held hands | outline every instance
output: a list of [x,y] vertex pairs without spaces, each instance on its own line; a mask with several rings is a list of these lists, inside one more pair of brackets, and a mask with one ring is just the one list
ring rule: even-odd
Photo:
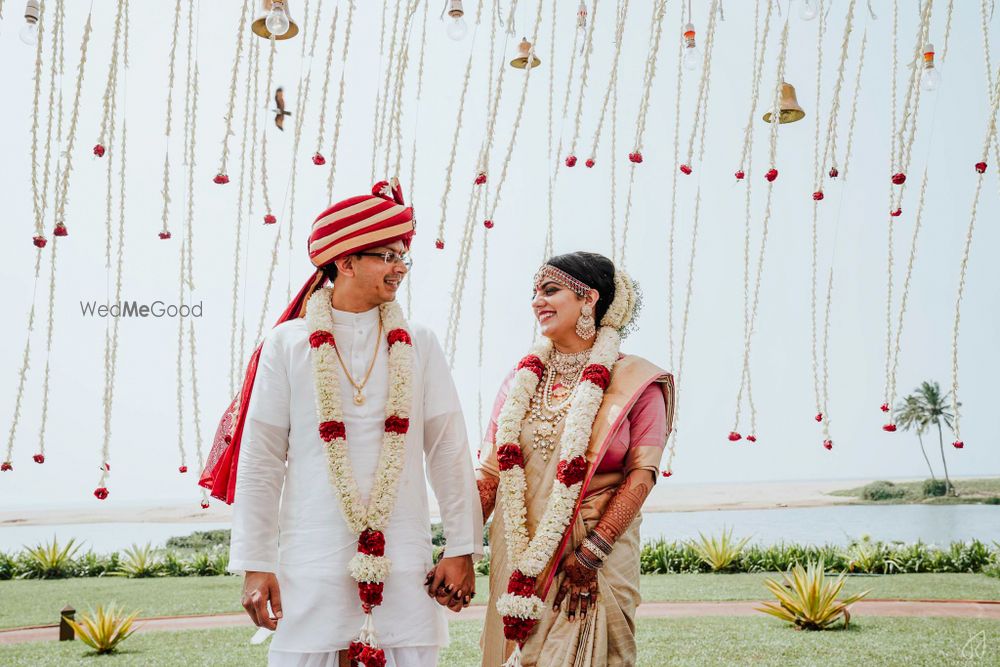
[[[282,617],[281,599],[278,582],[275,574],[270,572],[246,571],[242,596],[242,605],[254,623],[259,627],[275,630],[278,622]],[[268,601],[274,616],[272,617],[268,611]]]
[[456,612],[469,605],[475,593],[475,572],[471,554],[453,557],[444,557],[438,563],[426,576],[425,581],[429,596],[435,598],[438,603]]
[[554,611],[558,612],[565,598],[570,596],[565,606],[568,619],[572,622],[578,612],[582,620],[586,618],[587,612],[596,602],[598,591],[597,570],[586,567],[576,556],[575,552],[570,552],[562,560],[560,569],[564,575],[553,604]]

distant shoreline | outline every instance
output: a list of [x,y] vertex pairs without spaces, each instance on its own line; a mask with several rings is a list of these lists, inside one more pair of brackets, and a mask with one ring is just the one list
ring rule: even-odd
[[[763,482],[672,484],[661,478],[644,506],[645,513],[664,512],[796,508],[860,504],[858,499],[847,496],[834,496],[832,492],[865,485],[875,479]],[[195,501],[185,503],[137,504],[116,506],[112,504],[101,507],[99,511],[81,505],[67,508],[20,508],[0,510],[0,527],[100,523],[180,523],[193,524],[230,522],[232,508],[214,501],[208,510],[202,510]],[[432,517],[437,515],[436,507],[431,506]],[[908,478],[900,481],[919,481],[919,478]],[[961,477],[953,479],[976,479],[980,477]]]

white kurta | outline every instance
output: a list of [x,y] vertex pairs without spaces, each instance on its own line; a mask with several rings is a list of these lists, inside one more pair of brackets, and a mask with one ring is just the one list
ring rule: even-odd
[[[346,649],[364,622],[355,581],[348,575],[348,563],[356,552],[357,537],[346,525],[328,473],[323,441],[319,438],[308,328],[304,318],[277,325],[266,337],[261,354],[241,445],[233,517],[229,570],[276,572],[284,611],[271,644],[272,659],[286,653],[326,653]],[[372,612],[382,647],[436,647],[449,642],[444,609],[427,595],[423,582],[433,563],[426,479],[430,481],[439,504],[449,555],[482,554],[482,518],[466,431],[457,393],[439,342],[431,330],[419,325],[409,325],[414,348],[413,395],[403,468],[395,508],[385,532],[387,555],[393,568],[385,583],[384,602]],[[367,503],[380,454],[388,392],[388,346],[383,332],[373,370],[364,391],[366,402],[358,407],[352,399],[353,389],[342,370],[338,368],[350,460],[363,500]],[[356,380],[363,378],[375,350],[379,316],[377,308],[361,314],[333,310],[334,334],[342,357]]]

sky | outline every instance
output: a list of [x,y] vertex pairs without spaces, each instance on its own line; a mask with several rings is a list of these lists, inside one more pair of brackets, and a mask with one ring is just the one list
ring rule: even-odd
[[[817,115],[825,138],[848,2],[833,1],[817,79],[817,21],[801,21],[795,1],[774,15],[768,37],[750,159],[752,258],[754,266],[764,217],[770,127],[760,119],[776,81],[781,27],[790,19],[784,79],[794,85],[805,119],[779,127],[770,222],[751,359],[758,442],[730,443],[743,350],[744,188],[736,179],[753,78],[754,2],[723,2],[707,91],[704,153],[690,176],[677,175],[674,249],[669,244],[674,169],[675,105],[680,94],[679,145],[683,160],[691,136],[700,71],[675,79],[682,3],[668,2],[649,102],[641,165],[635,166],[624,267],[641,285],[645,305],[624,348],[678,374],[681,339],[684,345],[672,483],[927,476],[915,435],[881,431],[885,360],[891,72],[891,3],[857,3],[836,130],[842,158],[862,33],[868,36],[848,177],[825,181],[818,219],[818,308],[822,316],[828,270],[834,266],[829,342],[829,406],[834,449],[825,451],[815,409],[811,347],[811,216]],[[494,199],[508,146],[511,158],[490,232],[484,282],[482,214],[475,218],[453,366],[474,455],[487,411],[502,377],[531,344],[535,332],[528,299],[533,274],[542,261],[548,216],[549,142],[571,145],[579,108],[578,166],[560,169],[553,196],[554,251],[612,252],[612,232],[620,244],[646,61],[650,51],[651,3],[631,3],[624,29],[616,111],[608,109],[594,169],[583,168],[604,102],[614,52],[612,4],[598,2],[592,54],[581,106],[579,53],[566,116],[561,113],[574,35],[576,2],[559,2],[552,62],[552,6],[543,0],[538,57],[521,104],[523,72],[507,66],[489,168],[488,197]],[[104,426],[104,338],[110,320],[82,314],[80,302],[109,303],[115,281],[105,264],[107,161],[90,155],[99,134],[114,28],[114,2],[93,0],[93,32],[85,70],[66,221],[70,236],[59,242],[45,465],[31,463],[38,446],[51,252],[43,252],[42,277],[35,286],[30,162],[34,50],[19,41],[20,3],[10,0],[0,23],[0,50],[8,120],[0,137],[0,179],[6,205],[0,260],[5,325],[0,334],[0,418],[10,428],[34,293],[36,318],[14,449],[15,472],[0,475],[0,502],[11,507],[90,503],[100,475]],[[927,190],[901,339],[897,384],[901,395],[927,379],[951,386],[952,336],[960,261],[973,200],[989,109],[979,7],[973,2],[956,3],[940,89],[921,97],[902,216],[895,220],[892,325],[897,321],[922,175],[927,174]],[[466,2],[469,33],[462,42],[448,40],[435,2],[429,8],[422,92],[417,101],[416,75],[423,2],[414,21],[401,120],[404,189],[418,220],[408,309],[445,339],[477,153],[486,132],[489,43],[488,13],[475,31],[475,2]],[[316,56],[300,58],[303,35],[277,45],[273,72],[292,113],[281,133],[274,127],[263,89],[253,105],[267,137],[269,192],[278,225],[266,226],[258,177],[253,208],[244,218],[236,309],[252,341],[257,332],[275,234],[283,234],[266,319],[268,327],[311,271],[304,247],[310,223],[327,205],[327,169],[310,163],[324,113],[328,161],[340,80],[347,0],[341,0],[326,107],[319,106],[334,2],[324,0]],[[129,64],[119,84],[117,128],[127,122],[123,299],[177,303],[187,172],[182,163],[185,65],[183,33],[174,92],[174,132],[164,137],[172,3],[132,2]],[[196,55],[200,77],[193,180],[193,300],[203,306],[195,325],[200,433],[206,450],[231,396],[229,359],[245,68],[241,68],[227,187],[211,183],[219,162],[241,2],[197,3]],[[180,476],[177,396],[177,318],[122,319],[111,426],[109,503],[198,500],[193,475]],[[983,182],[962,307],[958,355],[964,450],[945,449],[951,475],[1000,474],[1000,446],[994,414],[1000,333],[999,267],[991,256],[1000,243],[998,169],[991,163]],[[334,201],[371,188],[375,104],[387,59],[380,56],[380,4],[358,2],[348,59]],[[63,97],[69,114],[88,2],[68,2]],[[496,30],[496,63],[513,59],[520,36],[532,34],[538,4],[519,0],[510,34]],[[900,3],[898,95],[901,113],[918,18],[915,3]],[[182,440],[192,472],[197,466],[194,404],[185,347]],[[159,241],[164,151],[170,149],[173,240]],[[302,123],[294,217],[290,221],[292,147],[296,123]],[[929,34],[942,57],[947,3],[936,3]],[[463,111],[451,190],[444,198],[447,166],[460,107]],[[708,1],[692,3],[700,50],[705,48]],[[300,75],[312,73],[308,105],[301,107]],[[696,197],[701,195],[693,270],[690,265]],[[459,99],[470,50],[474,61],[466,99]],[[936,433],[929,435],[933,465],[941,472]],[[388,177],[380,147],[375,178]],[[445,250],[433,248],[443,218]],[[295,0],[290,12],[301,23],[304,3]],[[117,161],[112,211],[119,211]],[[683,328],[689,270],[692,296]],[[739,431],[750,433],[746,404]],[[548,122],[550,86],[556,109]],[[416,146],[415,178],[408,163]]]

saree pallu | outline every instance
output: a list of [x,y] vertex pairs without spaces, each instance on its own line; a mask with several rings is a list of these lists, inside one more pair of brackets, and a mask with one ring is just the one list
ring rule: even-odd
[[[610,384],[596,418],[587,455],[588,471],[577,510],[560,547],[538,579],[536,593],[546,602],[543,617],[521,650],[524,666],[565,667],[613,667],[636,664],[635,614],[639,601],[640,514],[615,542],[612,552],[598,573],[598,597],[585,618],[569,621],[564,611],[554,612],[552,606],[563,575],[554,571],[565,555],[576,548],[599,521],[619,485],[631,470],[646,469],[657,472],[664,445],[631,448],[620,469],[602,470],[600,464],[641,395],[654,384],[665,406],[667,434],[673,417],[673,377],[642,358],[627,355],[616,363]],[[513,568],[508,560],[502,508],[498,499],[491,528],[490,597],[481,642],[483,667],[500,667],[515,648],[514,642],[505,640],[501,616],[496,612],[496,601],[505,590]],[[520,441],[525,460],[527,525],[532,536],[545,508],[558,464],[558,451],[546,461],[532,448],[534,424],[527,419],[522,426]],[[490,426],[488,455],[482,462],[480,474],[498,477],[494,424]],[[507,392],[502,388],[493,414],[494,422]]]

